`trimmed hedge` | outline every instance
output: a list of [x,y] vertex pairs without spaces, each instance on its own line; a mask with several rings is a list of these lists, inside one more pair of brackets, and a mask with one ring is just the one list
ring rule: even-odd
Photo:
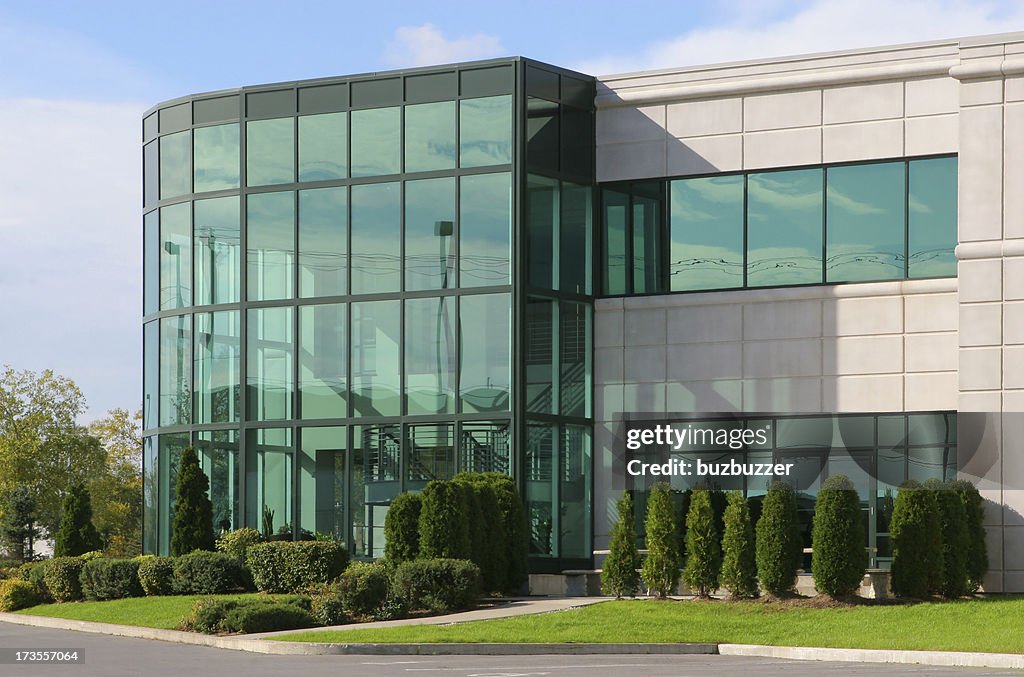
[[862,519],[860,500],[853,482],[844,475],[834,475],[825,480],[817,496],[812,531],[812,573],[816,588],[819,592],[835,597],[853,594],[858,589],[868,563],[868,558],[865,546],[867,539]]
[[81,572],[85,562],[82,557],[56,557],[46,562],[43,568],[43,581],[47,590],[54,601],[59,602],[77,601],[82,599]]
[[[502,529],[504,533],[504,542],[496,539],[502,535],[498,530],[491,534],[492,543],[497,543],[495,549],[503,550],[504,583],[499,588],[511,593],[521,590],[526,582],[528,569],[527,564],[528,540],[525,511],[514,480],[506,474],[495,472],[464,472],[455,476],[454,480],[488,485],[493,491],[501,517],[502,525],[494,529]],[[502,555],[497,555],[499,564]]]
[[348,550],[335,541],[273,541],[249,546],[247,560],[256,588],[261,592],[276,593],[291,593],[304,591],[330,582],[344,571],[349,559]]
[[172,586],[173,592],[177,594],[224,594],[246,590],[248,578],[247,574],[241,562],[228,554],[205,551],[196,551],[186,555],[174,558]]
[[35,586],[30,582],[19,579],[7,579],[0,582],[0,611],[10,612],[34,606],[43,602],[42,598]]
[[419,523],[420,556],[427,559],[438,558],[451,558],[468,559],[472,555],[471,536],[471,527],[468,516],[469,508],[462,482],[448,480],[433,480],[427,484],[422,493],[422,505]]
[[385,517],[384,529],[385,537],[385,558],[389,563],[397,565],[402,562],[416,559],[419,554],[419,522],[422,505],[421,495],[406,492],[399,495],[392,501]]
[[[390,584],[387,571],[382,563],[352,562],[340,576],[335,585],[336,594],[346,612],[361,616],[372,616],[388,598]],[[409,563],[403,563],[400,567]]]
[[940,591],[945,598],[957,598],[966,595],[969,589],[968,570],[968,560],[970,541],[968,529],[966,508],[960,496],[953,486],[935,479],[931,479],[924,483],[924,488],[933,492],[938,506],[941,523],[943,546],[943,573]]
[[164,557],[148,555],[139,558],[138,576],[142,589],[147,596],[169,595],[174,593],[174,559],[170,557]]
[[143,596],[143,590],[138,575],[140,563],[132,559],[108,559],[100,558],[85,563],[81,570],[80,579],[84,598],[93,601],[99,601]]
[[901,485],[897,494],[890,526],[890,532],[893,545],[893,558],[891,580],[893,592],[898,596],[924,598],[941,588],[943,576],[943,545],[940,510],[934,492],[923,489],[920,483],[910,480]]
[[795,586],[802,553],[795,494],[788,484],[776,481],[770,487],[764,498],[761,515],[756,525],[756,554],[757,574],[762,586],[768,593],[778,596],[791,592]]
[[257,529],[247,527],[225,533],[216,541],[216,550],[232,555],[244,563],[247,559],[248,550],[251,546],[263,541],[263,537]]
[[182,629],[209,634],[226,633],[253,633],[308,628],[316,624],[307,607],[308,600],[269,599],[241,600],[219,600],[208,598],[196,601],[191,614],[182,621]]
[[391,581],[393,594],[409,609],[423,609],[438,614],[471,607],[480,596],[481,586],[479,567],[469,561],[444,558],[429,560],[418,560],[401,564],[395,569]]

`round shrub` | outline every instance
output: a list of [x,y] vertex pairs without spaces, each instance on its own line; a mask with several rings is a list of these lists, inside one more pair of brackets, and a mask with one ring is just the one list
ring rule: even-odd
[[310,612],[296,605],[282,602],[251,600],[240,604],[226,613],[221,625],[224,631],[246,634],[308,628],[317,624]]
[[774,482],[766,494],[762,506],[761,516],[756,525],[756,559],[758,577],[765,591],[777,596],[791,592],[795,586],[802,553],[795,495],[790,486],[782,482]]
[[604,593],[619,598],[623,596],[635,597],[640,585],[640,578],[638,570],[641,565],[641,560],[636,544],[636,538],[633,505],[630,493],[627,490],[617,502],[617,513],[618,517],[612,532],[609,547],[609,554],[605,559],[602,566],[602,588]]
[[389,587],[389,580],[387,571],[381,563],[353,562],[346,569],[338,579],[335,585],[337,595],[346,611],[351,614],[362,616],[371,616],[388,597]]
[[143,596],[143,590],[139,580],[138,571],[140,565],[138,561],[131,559],[95,559],[85,563],[82,568],[80,579],[84,598],[89,600],[98,601]]
[[893,558],[891,580],[893,592],[899,596],[923,598],[940,589],[943,575],[943,547],[941,521],[938,505],[934,492],[923,489],[920,483],[912,480],[902,484],[897,494],[890,525],[890,531],[893,547]]
[[674,592],[678,583],[680,572],[680,558],[675,509],[668,484],[660,481],[651,488],[648,498],[645,525],[648,554],[642,564],[642,578],[649,591],[656,594],[658,598],[665,598]]
[[174,559],[172,590],[177,594],[223,594],[246,590],[247,575],[241,562],[228,554],[205,551],[197,551]]
[[433,480],[423,489],[421,514],[419,524],[420,556],[424,558],[469,558],[472,554],[470,525],[465,491],[461,483],[447,480]]
[[224,552],[233,556],[244,562],[246,561],[249,547],[258,543],[262,542],[263,538],[259,531],[253,528],[247,527],[224,533],[216,542],[216,547],[218,551]]
[[756,568],[755,538],[748,503],[740,491],[731,491],[727,497],[727,505],[724,515],[724,532],[722,540],[723,558],[721,576],[721,583],[731,594],[733,598],[750,598],[758,596],[758,584]]
[[275,593],[291,593],[305,591],[330,582],[344,571],[349,559],[348,551],[341,544],[334,541],[272,541],[252,545],[248,547],[247,563],[252,575],[256,588],[262,592]]
[[49,602],[54,600],[46,586],[44,577],[48,561],[39,562],[27,563],[18,568],[18,578],[28,581],[34,585],[43,602]]
[[311,596],[310,614],[318,625],[327,626],[346,624],[350,621],[342,602],[333,588],[327,588]]
[[391,582],[393,594],[410,610],[425,609],[433,613],[443,613],[471,607],[480,596],[480,572],[478,567],[469,560],[443,559],[418,560],[401,564],[394,571]]
[[416,559],[419,553],[419,522],[422,503],[420,495],[406,492],[399,495],[392,501],[385,517],[384,529],[385,537],[385,558],[390,564],[395,564]]
[[45,563],[43,578],[44,583],[51,597],[57,602],[77,601],[82,599],[82,590],[80,578],[84,560],[80,557],[56,557]]
[[169,595],[174,593],[174,559],[170,557],[146,556],[139,558],[138,576],[142,589],[147,596]]
[[716,517],[712,503],[712,491],[705,489],[696,489],[692,495],[686,522],[687,531],[686,540],[687,557],[682,575],[684,581],[698,597],[706,598],[719,587],[719,577],[721,566],[721,547],[720,534],[716,526]]
[[812,573],[816,588],[819,592],[835,597],[853,594],[859,586],[868,563],[865,547],[867,538],[865,533],[859,497],[852,481],[844,475],[834,475],[825,480],[817,496],[812,531]]
[[37,605],[43,601],[36,587],[28,581],[17,579],[7,579],[0,582],[0,611],[7,612],[15,611]]

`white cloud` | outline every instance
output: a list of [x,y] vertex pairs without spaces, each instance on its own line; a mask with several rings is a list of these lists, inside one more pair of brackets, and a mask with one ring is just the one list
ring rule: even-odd
[[115,406],[134,407],[140,399],[141,231],[141,116],[144,104],[4,98],[0,102],[0,158],[0,257],[0,362],[21,369],[52,369],[75,380],[90,402],[86,421]]
[[574,67],[583,72],[599,75],[848,49],[1024,30],[1024,3],[989,0],[862,0],[811,0],[783,16],[761,10],[752,17],[744,11],[736,11],[721,17],[718,25],[705,25],[673,39],[654,43],[632,53],[617,52],[578,64]]
[[429,23],[418,26],[397,27],[393,40],[387,45],[385,57],[388,63],[397,67],[410,67],[441,64],[500,56],[505,52],[498,37],[485,34],[479,34],[451,39],[447,39],[437,27]]

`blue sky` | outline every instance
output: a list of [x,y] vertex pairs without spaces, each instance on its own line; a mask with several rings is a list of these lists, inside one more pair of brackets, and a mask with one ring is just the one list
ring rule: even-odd
[[598,75],[622,72],[1024,30],[1024,3],[992,0],[735,0],[729,3],[621,1],[394,2],[359,3],[354,11],[344,2],[102,2],[40,2],[0,2],[0,205],[0,364],[35,370],[51,368],[75,380],[88,397],[87,421],[114,407],[136,408],[141,388],[141,285],[140,114],[156,102],[190,93],[264,83],[519,54]]

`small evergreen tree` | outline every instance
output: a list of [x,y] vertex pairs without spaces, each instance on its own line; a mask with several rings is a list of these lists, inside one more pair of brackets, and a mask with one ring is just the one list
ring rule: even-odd
[[609,554],[604,561],[601,576],[603,593],[614,596],[618,599],[624,596],[635,597],[640,586],[640,577],[638,571],[641,565],[640,556],[636,546],[636,538],[633,505],[630,493],[626,490],[617,503],[618,518],[613,528],[609,548]]
[[895,502],[890,527],[893,550],[891,581],[894,594],[899,596],[923,598],[940,589],[943,576],[943,549],[941,520],[934,492],[924,490],[919,482],[911,480],[900,485]]
[[182,452],[176,486],[176,501],[173,513],[171,541],[170,547],[172,556],[180,556],[188,554],[195,550],[213,551],[215,547],[212,504],[208,496],[209,482],[199,463],[195,449],[188,447]]
[[733,491],[728,493],[727,499],[728,503],[724,515],[724,532],[722,540],[723,559],[721,577],[721,583],[731,594],[733,598],[750,598],[758,596],[758,585],[755,556],[755,539],[748,503],[740,491]]
[[63,501],[60,527],[55,537],[54,557],[75,556],[101,549],[101,540],[99,534],[92,522],[92,512],[90,494],[83,484],[75,483],[70,488]]
[[941,523],[943,547],[943,573],[940,591],[943,596],[949,598],[957,598],[966,595],[969,589],[968,560],[970,540],[965,506],[956,488],[950,484],[931,478],[922,486],[933,493],[938,505]]
[[719,577],[721,566],[721,547],[720,534],[716,526],[716,517],[712,501],[712,491],[700,487],[692,493],[686,525],[686,547],[687,555],[682,576],[684,581],[698,597],[706,598],[719,587]]
[[436,558],[469,559],[472,555],[470,525],[467,516],[467,507],[465,493],[460,482],[433,479],[423,490],[419,528],[420,544],[420,557],[429,559]]
[[422,502],[419,494],[405,492],[397,496],[391,503],[385,517],[384,531],[385,537],[385,557],[390,564],[395,565],[418,558],[419,552],[419,521]]
[[19,484],[9,492],[4,501],[4,507],[0,521],[0,544],[7,548],[15,558],[23,562],[28,562],[34,559],[34,544],[41,531],[37,526],[36,502],[27,485]]
[[[513,592],[520,590],[527,579],[527,565],[528,539],[525,512],[515,482],[510,476],[496,472],[464,472],[455,476],[454,480],[487,485],[493,493],[500,518],[488,535],[492,545],[495,568],[504,571],[503,576],[496,576],[502,581],[495,589]],[[482,511],[487,512],[488,497],[481,495]]]
[[655,593],[658,598],[665,598],[674,591],[678,583],[680,571],[680,561],[675,509],[667,483],[656,483],[649,492],[645,525],[648,554],[642,565],[642,577],[649,591]]
[[795,495],[790,486],[782,482],[776,482],[769,488],[762,505],[762,512],[756,526],[756,552],[757,574],[762,586],[770,594],[778,596],[791,592],[794,588],[802,554],[802,547],[799,528]]
[[859,497],[853,484],[845,475],[833,475],[825,480],[817,496],[812,531],[812,570],[815,586],[819,592],[834,597],[846,596],[854,593],[859,586],[868,563],[865,547],[867,537],[864,531]]
[[984,503],[980,493],[974,485],[965,480],[959,480],[951,483],[951,487],[955,490],[964,507],[968,537],[967,560],[968,592],[974,593],[980,589],[983,583],[983,579],[988,570],[988,559],[984,521]]

